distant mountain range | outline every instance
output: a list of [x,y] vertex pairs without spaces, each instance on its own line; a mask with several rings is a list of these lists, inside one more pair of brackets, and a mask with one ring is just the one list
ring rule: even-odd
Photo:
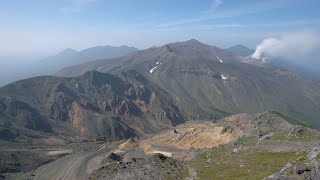
[[135,70],[159,86],[171,95],[181,108],[186,111],[191,119],[217,119],[228,114],[232,114],[242,112],[254,113],[269,110],[275,110],[289,116],[307,121],[315,127],[320,128],[320,123],[319,119],[320,115],[320,82],[306,79],[294,73],[278,67],[270,63],[266,63],[259,60],[248,57],[242,57],[234,53],[244,53],[243,49],[248,49],[241,46],[236,46],[233,50],[239,50],[232,53],[214,46],[210,46],[199,42],[195,39],[184,42],[178,42],[159,47],[136,52],[126,56],[109,60],[103,60],[95,61],[62,69],[55,75],[68,77],[78,76],[88,71],[95,70],[117,74],[123,71],[130,70]]
[[45,67],[47,67],[45,66],[52,68],[48,71],[43,73],[53,73],[62,68],[68,66],[70,66],[87,62],[100,59],[108,59],[122,56],[133,52],[138,51],[138,49],[133,47],[123,46],[118,47],[108,46],[95,46],[97,47],[92,47],[78,52],[78,51],[69,48],[58,54],[54,56],[49,57],[43,60],[39,61],[39,65]]
[[[35,60],[27,62],[21,63],[15,63],[8,61],[1,67],[4,68],[3,73],[0,78],[0,86],[10,82],[31,77],[43,75],[50,75],[54,73],[63,67],[70,66],[87,62],[99,59],[106,59],[118,57],[137,51],[138,49],[133,47],[123,46],[118,47],[108,46],[95,46],[97,47],[92,47],[78,52],[78,51],[69,48],[54,56],[49,57],[41,60],[35,61]],[[6,61],[6,59],[1,59],[1,61]]]

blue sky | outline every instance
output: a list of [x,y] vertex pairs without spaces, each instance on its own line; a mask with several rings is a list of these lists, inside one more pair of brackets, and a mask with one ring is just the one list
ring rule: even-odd
[[319,10],[320,0],[29,0],[1,0],[0,5],[0,56],[6,56],[32,54],[46,55],[55,53],[70,47],[78,50],[97,45],[127,45],[142,48],[195,38],[205,43],[225,47],[240,43],[253,48],[265,38],[291,32],[308,30],[319,31],[320,27],[320,14]]

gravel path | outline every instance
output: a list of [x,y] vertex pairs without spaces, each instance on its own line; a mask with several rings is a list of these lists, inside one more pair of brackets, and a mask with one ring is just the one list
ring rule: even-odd
[[[70,155],[65,156],[57,160],[47,164],[40,167],[33,173],[34,175],[33,179],[36,180],[41,180],[45,179],[52,180],[69,180],[74,179],[81,180],[88,179],[90,175],[91,168],[90,169],[90,170],[87,168],[90,163],[90,167],[93,167],[92,162],[93,159],[102,155],[108,153],[116,147],[112,146],[107,148],[103,151],[98,151],[98,149],[93,149],[85,151],[81,151]],[[94,166],[99,167],[99,164],[95,164]]]

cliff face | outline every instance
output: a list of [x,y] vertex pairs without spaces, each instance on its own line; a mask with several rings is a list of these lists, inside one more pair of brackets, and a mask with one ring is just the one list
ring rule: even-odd
[[11,84],[0,89],[0,117],[3,128],[6,121],[13,123],[18,127],[50,133],[61,132],[61,129],[57,129],[57,124],[62,125],[73,132],[92,139],[105,140],[112,141],[146,134],[155,133],[166,128],[171,127],[184,122],[183,114],[170,98],[170,96],[135,71],[126,71],[117,76],[110,74],[106,74],[95,71],[90,71],[81,76],[73,78],[39,77],[20,81]]

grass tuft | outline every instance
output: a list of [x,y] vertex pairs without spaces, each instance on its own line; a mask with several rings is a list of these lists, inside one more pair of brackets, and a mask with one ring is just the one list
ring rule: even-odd
[[[303,163],[307,160],[306,153],[284,152],[264,152],[256,150],[249,150],[241,151],[238,153],[232,153],[233,146],[229,145],[225,145],[214,150],[213,151],[204,153],[197,156],[196,158],[189,162],[190,167],[196,170],[197,174],[200,179],[251,179],[255,180],[258,179],[262,179],[271,175],[281,170],[288,162],[293,163]],[[209,158],[211,161],[207,162]]]

